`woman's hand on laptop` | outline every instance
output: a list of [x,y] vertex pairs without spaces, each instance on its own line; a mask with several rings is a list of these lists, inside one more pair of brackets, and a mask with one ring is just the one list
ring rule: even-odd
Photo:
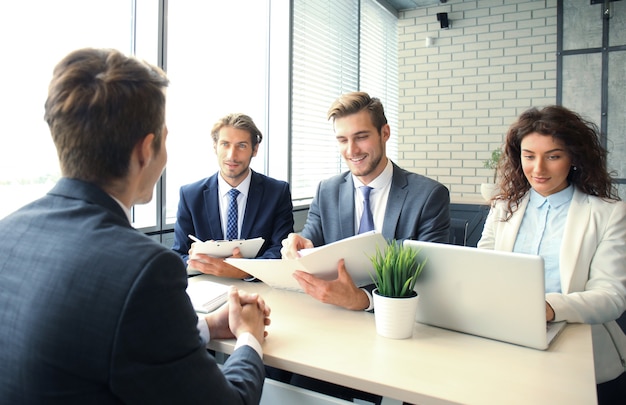
[[553,309],[549,303],[547,301],[546,303],[546,320],[547,322],[551,322],[554,321],[555,317],[555,313]]

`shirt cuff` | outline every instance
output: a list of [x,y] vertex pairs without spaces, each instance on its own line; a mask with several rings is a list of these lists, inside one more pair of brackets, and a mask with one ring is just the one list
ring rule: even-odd
[[[252,334],[248,332],[244,332],[238,338],[235,346],[235,350],[242,346],[247,345],[254,349],[258,353],[261,358],[263,358],[263,352],[261,344],[258,341]],[[206,346],[210,340],[210,331],[208,327],[207,323],[204,317],[199,317],[197,327],[200,333],[200,336]]]
[[210,332],[208,326],[208,325],[204,316],[200,316],[198,317],[197,328],[200,332],[200,336],[206,346],[210,340]]
[[362,288],[362,289],[366,294],[368,298],[369,302],[369,306],[363,311],[372,311],[374,308],[373,298],[370,292],[366,289]]
[[262,360],[263,356],[263,352],[261,344],[258,341],[252,334],[248,332],[244,332],[238,338],[235,346],[235,350],[242,346],[247,345],[253,348],[259,355]]

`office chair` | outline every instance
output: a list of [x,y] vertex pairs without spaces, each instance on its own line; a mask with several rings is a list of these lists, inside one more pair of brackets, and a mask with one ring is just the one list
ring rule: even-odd
[[450,230],[449,243],[456,245],[465,246],[467,241],[467,232],[469,221],[465,219],[457,218],[450,218]]

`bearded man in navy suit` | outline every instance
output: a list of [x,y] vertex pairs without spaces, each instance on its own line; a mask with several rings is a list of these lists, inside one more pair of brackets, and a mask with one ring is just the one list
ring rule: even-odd
[[[154,186],[166,165],[165,89],[169,82],[161,69],[111,49],[80,49],[69,54],[55,67],[44,111],[57,150],[63,177],[47,195],[0,220],[0,258],[0,394],[1,402],[13,404],[73,404],[166,403],[259,404],[264,378],[262,345],[269,322],[269,309],[260,297],[230,288],[228,304],[199,320],[186,293],[187,273],[178,255],[132,227],[129,217],[132,205],[151,201]],[[206,348],[206,340],[236,337],[238,347],[220,369]]]
[[[291,195],[288,183],[258,173],[250,169],[251,160],[257,153],[263,135],[250,117],[244,114],[234,113],[226,116],[217,121],[212,129],[211,134],[220,170],[212,176],[191,184],[181,187],[175,227],[175,239],[173,248],[188,265],[192,269],[202,273],[225,277],[248,279],[249,275],[242,270],[228,263],[223,259],[193,252],[194,244],[190,242],[188,235],[193,235],[201,240],[220,240],[227,239],[227,218],[230,190],[237,190],[237,230],[231,239],[249,239],[261,237],[265,240],[256,258],[280,258],[281,241],[293,231],[294,224]],[[239,248],[235,248],[231,257],[242,257]]]

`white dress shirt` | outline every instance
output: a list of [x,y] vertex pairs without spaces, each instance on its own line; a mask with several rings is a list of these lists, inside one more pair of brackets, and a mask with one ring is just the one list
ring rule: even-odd
[[[233,187],[226,182],[221,175],[217,175],[218,183],[219,206],[222,225],[223,235],[227,235],[227,219],[229,200],[230,202],[229,192]],[[251,181],[251,170],[248,168],[248,173],[245,179],[235,188],[240,192],[237,197],[238,219],[237,230],[238,228],[238,238],[240,238],[242,225]]]

